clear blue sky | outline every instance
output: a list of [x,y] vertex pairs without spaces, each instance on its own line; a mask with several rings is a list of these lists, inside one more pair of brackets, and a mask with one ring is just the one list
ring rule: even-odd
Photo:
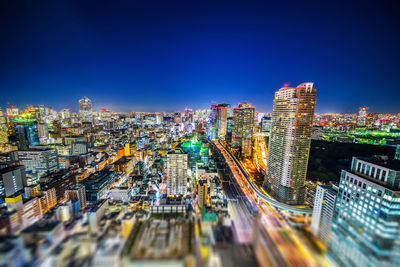
[[28,1],[6,0],[0,3],[0,104],[3,108],[9,102],[22,107],[28,104],[42,104],[56,108],[71,108],[77,111],[77,100],[85,95],[92,100],[95,108],[106,107],[118,111],[164,111],[183,110],[185,106],[196,108],[208,107],[212,101],[225,102],[235,105],[240,101],[251,101],[259,111],[271,111],[274,91],[286,83],[294,86],[302,82],[313,81],[318,89],[317,112],[356,112],[359,106],[368,105],[371,112],[400,112],[399,102],[400,96],[400,46],[399,23],[400,11],[398,1],[232,1],[153,1],[149,0],[133,1]]

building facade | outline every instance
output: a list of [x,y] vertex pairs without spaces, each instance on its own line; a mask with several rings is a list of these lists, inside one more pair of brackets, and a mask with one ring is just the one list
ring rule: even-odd
[[167,157],[166,163],[167,165],[167,195],[185,195],[187,192],[187,177],[188,159],[188,155],[184,153],[181,150],[177,149],[176,150],[169,152],[166,157]]
[[8,197],[23,189],[26,184],[26,180],[25,167],[21,165],[19,166],[11,166],[6,168],[0,169],[0,196],[1,198]]
[[2,109],[0,107],[0,153],[4,147],[8,142],[8,133],[6,120],[3,113]]
[[83,97],[83,98],[79,100],[79,111],[82,121],[92,121],[92,101],[86,97]]
[[252,142],[254,123],[254,119],[255,111],[254,107],[252,107],[250,103],[239,103],[238,107],[235,107],[233,113],[233,118],[232,141],[232,146],[235,148],[239,148],[243,157],[250,157],[252,153]]
[[316,88],[313,88],[313,83],[303,83],[294,88],[290,87],[284,87],[275,93],[273,108],[271,128],[268,150],[267,168],[264,186],[266,190],[278,200],[290,204],[301,204],[304,202],[305,188],[305,182],[308,162],[314,112],[316,100]]
[[400,166],[400,160],[385,160],[377,158],[353,158],[350,171],[342,171],[332,227],[332,232],[329,247],[339,262],[344,266],[400,266],[400,260]]
[[33,147],[28,150],[16,151],[13,152],[13,156],[16,161],[19,161],[20,164],[25,166],[27,172],[37,173],[41,176],[47,173],[52,173],[58,170],[58,157],[57,150],[45,146],[43,147]]
[[327,244],[329,240],[331,231],[331,226],[333,218],[336,201],[337,187],[333,186],[325,185],[318,185],[316,190],[313,211],[312,217],[311,228],[312,232],[325,244]]
[[227,125],[228,111],[228,107],[230,110],[230,105],[226,104],[218,104],[216,107],[216,115],[215,124],[216,138],[219,139],[224,139],[227,133]]
[[367,117],[368,107],[363,106],[365,107],[360,107],[358,116],[357,121],[357,126],[359,126],[363,127],[367,125]]

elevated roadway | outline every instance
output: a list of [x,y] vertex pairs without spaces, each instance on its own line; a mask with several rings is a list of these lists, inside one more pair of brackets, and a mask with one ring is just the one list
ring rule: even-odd
[[223,150],[230,158],[235,164],[243,176],[246,180],[248,185],[256,196],[271,205],[277,208],[295,213],[306,214],[312,214],[312,210],[311,208],[295,206],[291,205],[278,201],[275,199],[269,196],[260,190],[259,187],[252,182],[247,171],[243,168],[242,164],[232,155],[228,149],[226,149],[224,145],[219,140],[215,142],[215,143],[219,150],[223,149]]

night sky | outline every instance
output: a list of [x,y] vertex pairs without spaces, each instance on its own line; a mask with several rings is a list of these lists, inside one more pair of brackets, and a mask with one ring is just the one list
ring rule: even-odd
[[274,92],[286,83],[292,86],[312,80],[318,89],[317,112],[357,112],[359,106],[368,105],[371,112],[400,112],[400,1],[308,1],[196,1],[192,0],[180,1],[98,1],[28,1],[2,0],[0,6],[0,106],[5,107],[8,102],[23,108],[26,104],[43,104],[57,109],[70,108],[77,111],[77,100],[84,96],[92,99],[95,108],[105,107],[117,111],[165,111],[182,110],[187,106],[193,108],[206,108],[213,101],[235,104],[241,101],[251,101],[258,111],[271,111]]

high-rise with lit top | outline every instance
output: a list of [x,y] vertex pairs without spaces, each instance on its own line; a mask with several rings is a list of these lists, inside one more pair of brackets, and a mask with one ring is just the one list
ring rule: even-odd
[[284,87],[275,93],[270,134],[268,151],[267,168],[264,184],[265,189],[278,200],[288,204],[304,204],[305,182],[308,162],[314,112],[316,100],[316,88],[313,88],[313,83],[303,83],[295,87]]
[[367,122],[367,117],[368,107],[364,106],[362,107],[360,107],[358,116],[357,121],[357,126],[366,126]]
[[83,99],[80,99],[79,102],[79,112],[81,116],[81,118],[85,121],[91,121],[92,119],[92,101],[86,97],[83,97]]

